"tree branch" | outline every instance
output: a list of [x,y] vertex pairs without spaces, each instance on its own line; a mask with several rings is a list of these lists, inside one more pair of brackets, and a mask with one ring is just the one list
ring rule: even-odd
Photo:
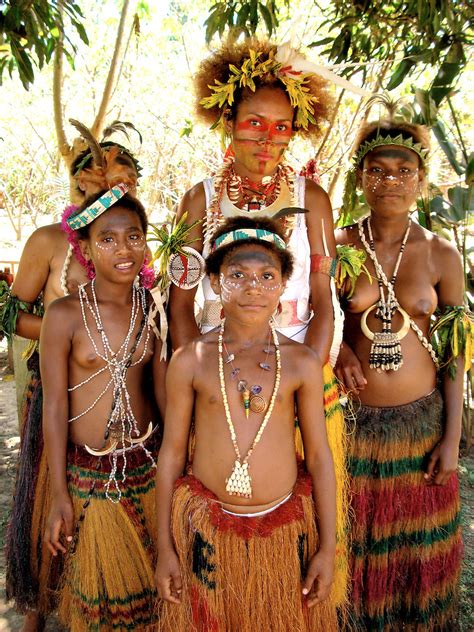
[[[54,118],[55,128],[59,151],[67,164],[69,164],[71,153],[71,148],[69,144],[64,130],[64,126],[62,108],[62,92],[63,70],[63,47],[64,37],[62,29],[59,29],[59,39],[54,54],[53,89],[53,96]],[[59,4],[59,10],[63,12],[62,1]]]
[[111,94],[114,86],[115,74],[117,68],[124,31],[126,18],[129,5],[129,0],[124,0],[117,34],[113,56],[110,65],[109,70],[100,105],[93,125],[91,129],[93,135],[97,138],[103,126]]

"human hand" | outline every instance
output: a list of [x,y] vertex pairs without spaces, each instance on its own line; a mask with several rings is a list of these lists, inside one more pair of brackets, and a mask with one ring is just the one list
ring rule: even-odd
[[310,561],[302,589],[303,595],[307,596],[307,604],[309,608],[324,600],[329,596],[330,589],[334,579],[335,554],[326,554],[324,551],[318,551]]
[[158,561],[155,573],[155,581],[159,597],[169,602],[179,604],[181,600],[182,583],[179,560],[174,550],[168,550],[158,554]]
[[343,342],[341,345],[334,371],[337,377],[344,385],[347,390],[357,393],[365,388],[367,381],[364,375],[360,361],[347,343]]
[[69,544],[73,538],[73,523],[74,515],[72,503],[69,495],[67,493],[54,499],[48,517],[44,539],[45,544],[53,556],[57,556],[58,552],[66,553],[67,549],[61,541],[61,535],[64,535]]
[[441,440],[431,453],[426,472],[424,477],[428,484],[443,485],[447,482],[450,477],[457,469],[458,463],[459,447],[458,442],[449,441],[445,440]]

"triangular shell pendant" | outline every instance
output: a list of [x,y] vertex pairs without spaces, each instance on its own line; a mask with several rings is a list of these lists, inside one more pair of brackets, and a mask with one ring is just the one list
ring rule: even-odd
[[248,469],[248,463],[241,464],[239,460],[236,460],[231,475],[226,481],[226,490],[229,494],[247,498],[252,498],[251,478]]

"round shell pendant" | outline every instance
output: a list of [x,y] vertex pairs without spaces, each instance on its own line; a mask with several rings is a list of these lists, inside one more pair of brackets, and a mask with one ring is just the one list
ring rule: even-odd
[[255,413],[260,413],[264,412],[267,408],[267,403],[264,397],[257,394],[253,394],[250,399],[250,409]]

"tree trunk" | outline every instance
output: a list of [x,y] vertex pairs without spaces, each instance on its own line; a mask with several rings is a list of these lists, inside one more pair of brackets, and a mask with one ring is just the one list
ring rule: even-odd
[[119,64],[120,51],[124,33],[126,19],[129,6],[129,0],[124,0],[116,39],[114,51],[111,62],[101,101],[94,123],[91,129],[93,135],[97,138],[104,126],[104,123],[108,108],[110,97],[113,91],[116,71]]

